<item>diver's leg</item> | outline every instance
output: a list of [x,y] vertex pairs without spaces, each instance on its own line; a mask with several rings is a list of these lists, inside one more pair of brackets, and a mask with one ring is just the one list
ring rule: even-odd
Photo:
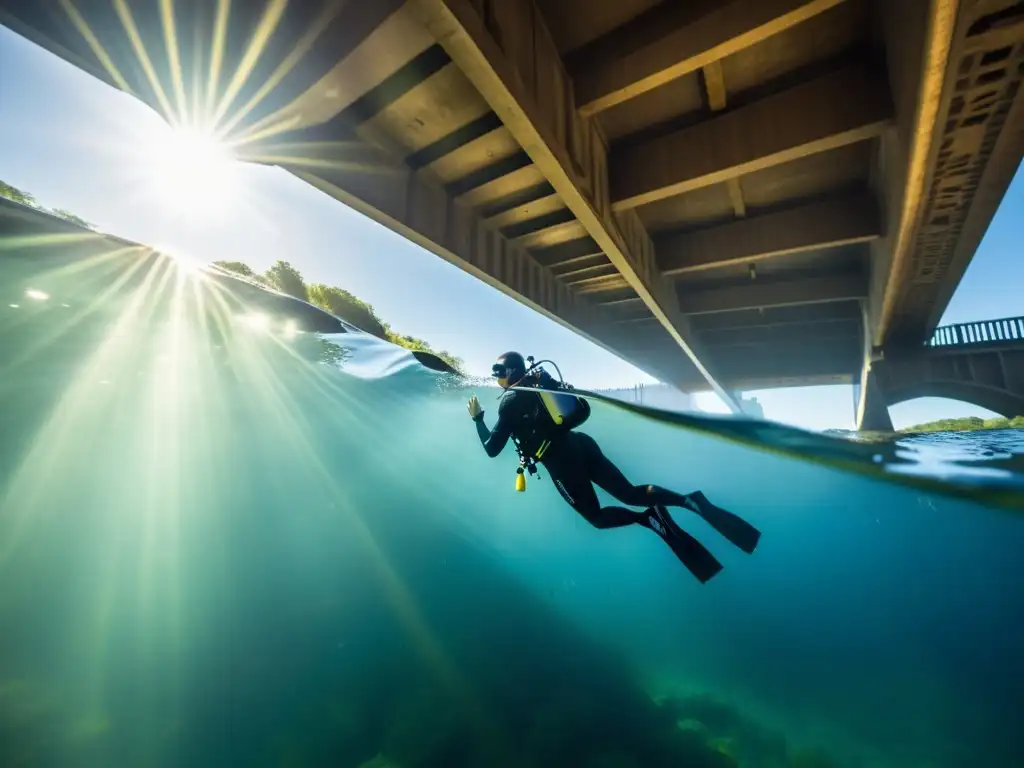
[[622,503],[633,506],[649,506],[658,502],[646,492],[648,487],[633,485],[613,463],[604,455],[595,441],[584,433],[571,433],[571,446],[583,459],[589,479]]
[[640,513],[618,506],[601,507],[600,503],[579,457],[569,455],[561,457],[561,460],[546,463],[545,467],[561,496],[585,519],[596,528],[602,529],[615,528],[633,524],[646,524],[646,518]]
[[752,553],[759,542],[760,531],[734,514],[714,505],[699,491],[685,495],[654,485],[639,486],[630,483],[620,470],[606,457],[592,438],[584,433],[574,433],[573,442],[576,448],[585,458],[590,479],[621,502],[636,506],[651,506],[655,505],[684,507],[697,513],[717,531],[732,543],[747,553]]
[[689,571],[704,584],[723,568],[713,554],[691,535],[679,528],[664,509],[656,507],[647,490],[652,487],[633,486],[615,465],[603,455],[595,441],[584,433],[574,433],[572,443],[574,448],[582,458],[589,479],[623,503],[648,506],[639,516],[643,520],[637,521],[659,534]]

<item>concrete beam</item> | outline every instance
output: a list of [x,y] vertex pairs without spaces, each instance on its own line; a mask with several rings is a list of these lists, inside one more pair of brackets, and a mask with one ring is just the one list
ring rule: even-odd
[[587,46],[572,57],[571,67],[579,109],[583,115],[591,115],[644,93],[781,32],[839,4],[840,0],[733,0],[729,2],[703,3],[663,2],[628,24]]
[[280,152],[275,163],[296,176],[465,271],[498,290],[618,356],[661,377],[665,374],[617,343],[617,330],[597,307],[555,277],[550,270],[536,262],[526,250],[487,225],[471,207],[459,202],[427,174],[415,172],[379,148],[366,144],[356,151],[346,147],[343,159],[353,152],[364,161],[360,164],[341,162],[334,156],[344,150],[330,145],[298,145],[294,149],[293,157]]
[[606,165],[607,149],[597,126],[579,116],[573,105],[572,85],[553,40],[531,0],[506,0],[488,6],[490,11],[482,16],[472,0],[411,0],[409,7],[482,95],[586,231],[698,370],[731,408],[739,408],[727,391],[720,387],[699,355],[671,285],[661,276],[654,263],[653,245],[636,215],[614,216],[609,202]]
[[725,181],[738,176],[879,136],[892,121],[893,107],[884,78],[867,65],[852,65],[673,133],[613,152],[609,160],[611,193],[614,209],[620,211]]
[[[865,345],[857,412],[857,425],[884,424],[872,364],[877,350],[883,349],[896,312],[897,297],[905,284],[912,261],[915,235],[927,214],[929,189],[938,201],[948,196],[943,187],[959,191],[971,166],[970,147],[984,145],[984,127],[975,124],[966,128],[971,140],[962,146],[955,136],[949,136],[950,160],[945,164],[955,180],[933,179],[935,160],[947,128],[948,118],[954,89],[949,87],[961,78],[957,65],[969,63],[957,58],[953,39],[960,19],[961,34],[965,35],[972,20],[961,3],[935,0],[882,4],[879,9],[899,128],[880,143],[879,160],[884,170],[886,213],[889,231],[886,240],[877,244],[872,259],[872,285],[865,307]],[[941,259],[929,256],[930,272],[941,265]],[[959,233],[962,221],[951,221],[951,231]],[[967,105],[972,104],[972,96],[964,94]],[[983,4],[970,10],[982,12]],[[933,272],[927,282],[936,280]]]
[[859,302],[836,303],[792,306],[703,315],[691,317],[691,327],[702,334],[707,331],[715,331],[742,328],[787,326],[817,323],[852,321],[862,322],[862,311]]
[[822,340],[789,345],[776,345],[758,350],[740,347],[723,348],[715,351],[714,356],[730,384],[736,380],[779,377],[783,378],[814,377],[825,375],[847,375],[852,378],[858,373],[859,361],[858,342],[837,342],[833,340]]
[[883,235],[878,207],[870,194],[861,193],[832,200],[816,202],[783,211],[757,216],[715,227],[663,237],[656,241],[659,268],[667,275],[683,275],[723,266],[765,259],[776,256],[870,241]]
[[818,386],[847,385],[852,384],[855,376],[846,371],[844,365],[842,370],[832,373],[826,373],[811,375],[787,375],[786,371],[774,376],[728,379],[728,385],[736,391],[745,392],[783,388]]
[[684,293],[680,293],[680,302],[685,312],[689,315],[731,312],[752,309],[855,300],[864,298],[867,293],[867,281],[864,275],[854,273],[822,276],[767,284],[752,283],[730,287]]
[[719,348],[789,344],[801,344],[807,342],[816,342],[823,339],[838,340],[860,339],[860,319],[848,320],[812,323],[784,326],[755,326],[702,332],[701,336],[713,353]]
[[[709,108],[714,112],[719,112],[725,109],[727,102],[727,90],[725,84],[724,73],[720,61],[716,60],[703,67],[701,71],[705,91]],[[739,177],[734,177],[727,180],[726,185],[735,216],[740,219],[747,214]]]

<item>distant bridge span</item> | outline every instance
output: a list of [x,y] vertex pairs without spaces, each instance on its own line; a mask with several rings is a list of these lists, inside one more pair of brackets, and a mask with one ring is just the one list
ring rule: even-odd
[[873,366],[877,390],[868,396],[870,411],[862,429],[891,430],[892,424],[888,414],[888,406],[923,397],[940,397],[968,402],[1009,418],[1024,415],[1024,316],[940,327],[926,346],[914,354],[906,353],[893,360],[877,360]]

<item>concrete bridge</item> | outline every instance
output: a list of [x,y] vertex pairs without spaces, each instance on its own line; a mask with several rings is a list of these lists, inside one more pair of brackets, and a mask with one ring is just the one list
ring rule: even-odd
[[921,397],[943,397],[971,403],[1010,418],[1024,414],[1024,316],[989,321],[938,327],[927,344],[914,354],[904,353],[892,360],[882,359],[873,364],[873,390],[866,399],[868,405],[862,428],[885,431],[893,429],[887,407]]
[[0,0],[0,21],[112,85],[139,96],[175,123],[215,123],[245,160],[278,165],[683,391],[713,388],[735,408],[734,390],[816,383],[861,383],[860,422],[865,423],[902,358],[913,359],[930,337],[1024,154],[1024,4],[1019,0],[677,0],[250,0]]

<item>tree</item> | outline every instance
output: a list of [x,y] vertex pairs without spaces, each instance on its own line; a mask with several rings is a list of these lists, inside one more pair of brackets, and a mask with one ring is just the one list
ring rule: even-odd
[[265,272],[266,281],[274,288],[282,293],[289,295],[304,301],[308,301],[308,293],[307,288],[300,273],[286,261],[279,260]]
[[970,431],[984,429],[1000,429],[1024,427],[1024,417],[1018,416],[1011,419],[1000,417],[984,420],[978,417],[949,418],[910,427],[900,431],[907,432]]
[[212,263],[223,270],[234,273],[247,278],[255,279],[257,276],[249,266],[241,262],[235,261],[216,261]]
[[286,261],[279,260],[263,275],[256,274],[246,263],[235,261],[218,261],[213,263],[222,269],[276,289],[283,293],[309,302],[368,333],[410,350],[430,353],[443,360],[460,374],[464,374],[464,360],[445,351],[436,351],[425,340],[394,332],[388,323],[378,317],[372,306],[343,289],[318,283],[306,286],[300,273]]
[[388,340],[395,344],[413,351],[419,351],[428,352],[435,355],[447,363],[460,374],[464,374],[464,360],[445,351],[438,351],[433,349],[426,341],[411,336],[398,334],[388,329]]
[[49,212],[69,222],[88,229],[95,229],[94,225],[78,216],[72,213],[62,209],[53,209]]
[[242,262],[234,261],[216,261],[212,263],[222,270],[236,274],[248,280],[264,286],[269,286],[264,276],[254,272],[250,266]]
[[32,195],[0,180],[0,196],[21,204],[35,207],[39,206]]
[[316,283],[308,286],[307,290],[310,303],[314,304],[335,316],[352,324],[364,331],[382,339],[387,339],[388,335],[384,325],[376,315],[372,307],[343,289],[323,284]]
[[18,203],[32,207],[40,211],[56,216],[81,227],[94,230],[95,226],[89,222],[70,212],[62,209],[54,209],[50,210],[39,204],[33,195],[0,180],[0,197],[6,198]]

